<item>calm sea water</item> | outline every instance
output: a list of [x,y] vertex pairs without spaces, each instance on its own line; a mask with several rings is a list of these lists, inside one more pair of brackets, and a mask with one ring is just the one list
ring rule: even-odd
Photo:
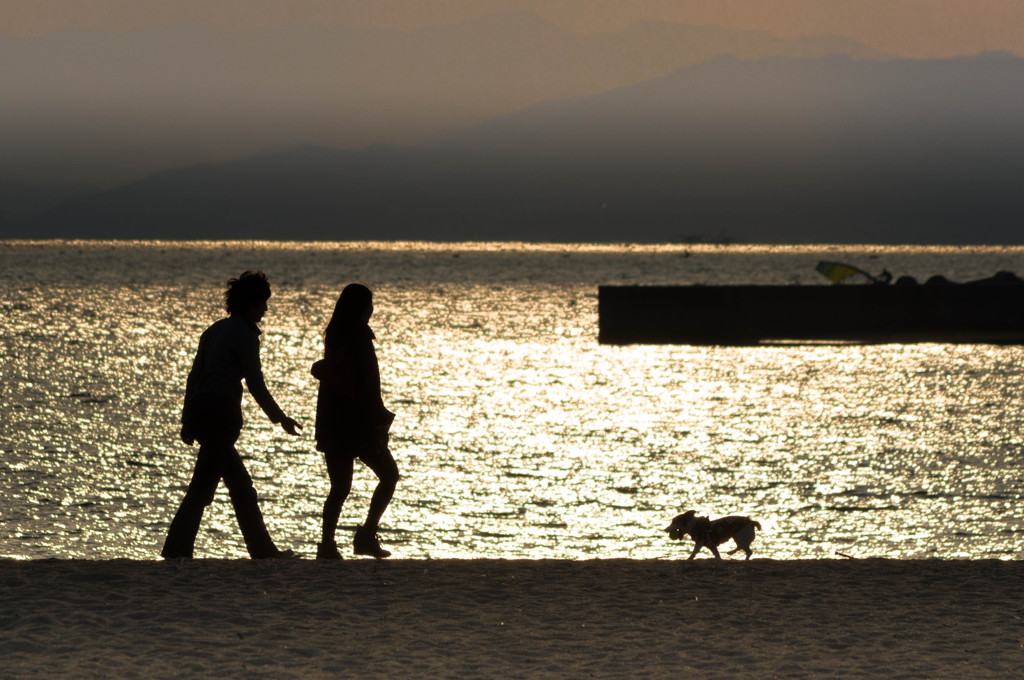
[[[0,556],[18,558],[156,558],[169,521],[186,488],[195,452],[175,438],[185,380],[200,332],[220,316],[223,281],[250,267],[266,271],[275,290],[264,324],[263,358],[269,386],[286,411],[308,426],[304,437],[292,439],[266,421],[248,395],[240,448],[255,479],[269,526],[279,545],[313,554],[328,481],[312,439],[316,387],[308,368],[320,353],[320,334],[342,285],[359,280],[376,290],[376,328],[386,402],[398,413],[391,444],[404,477],[382,527],[381,540],[401,558],[682,558],[689,552],[660,531],[674,514],[690,508],[713,515],[750,514],[765,527],[755,543],[755,558],[828,558],[840,552],[859,557],[1023,558],[1024,547],[1024,351],[1020,347],[921,345],[768,347],[602,346],[597,344],[597,285],[620,283],[822,283],[813,268],[819,259],[837,259],[877,271],[968,280],[1006,269],[1024,272],[1024,248],[943,248],[521,245],[0,242]],[[246,555],[223,487],[203,521],[196,553],[212,558]],[[361,466],[341,520],[345,527],[362,521],[373,477]]]

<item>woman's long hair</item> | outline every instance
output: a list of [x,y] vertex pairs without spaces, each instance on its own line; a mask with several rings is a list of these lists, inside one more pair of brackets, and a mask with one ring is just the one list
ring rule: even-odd
[[332,346],[344,335],[361,326],[363,316],[366,310],[372,303],[372,293],[369,288],[362,284],[352,283],[344,288],[337,301],[331,318],[324,332],[324,338],[325,346]]

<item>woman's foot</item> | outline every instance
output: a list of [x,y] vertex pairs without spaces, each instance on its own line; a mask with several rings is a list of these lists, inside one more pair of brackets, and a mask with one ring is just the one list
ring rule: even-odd
[[353,542],[354,554],[371,556],[377,559],[384,559],[392,554],[380,546],[376,532],[365,527],[359,527],[355,534]]
[[338,550],[335,542],[333,541],[326,543],[318,543],[316,559],[319,560],[341,560],[342,556]]

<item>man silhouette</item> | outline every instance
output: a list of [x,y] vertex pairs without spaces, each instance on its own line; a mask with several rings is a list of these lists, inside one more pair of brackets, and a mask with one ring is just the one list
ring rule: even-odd
[[249,391],[272,422],[279,423],[288,434],[297,436],[300,425],[284,414],[267,389],[261,367],[258,323],[266,311],[271,292],[266,276],[260,271],[248,271],[226,283],[225,304],[229,316],[216,322],[203,332],[187,381],[180,438],[189,445],[198,440],[200,446],[192,478],[185,496],[170,526],[161,554],[166,559],[192,559],[196,536],[205,507],[211,503],[220,480],[224,480],[250,556],[256,559],[294,557],[294,551],[277,549],[266,528],[252,481],[235,446],[243,423],[241,406],[243,378]]

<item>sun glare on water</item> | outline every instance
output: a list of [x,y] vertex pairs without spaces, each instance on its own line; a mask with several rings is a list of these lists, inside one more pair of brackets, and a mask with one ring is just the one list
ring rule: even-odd
[[[277,544],[313,554],[328,480],[312,435],[317,386],[308,369],[321,353],[321,332],[343,284],[362,280],[375,291],[374,327],[387,405],[397,413],[391,445],[403,477],[381,529],[382,542],[403,558],[684,558],[690,551],[661,532],[673,515],[689,509],[712,515],[747,514],[762,523],[753,555],[780,559],[855,556],[1007,558],[1024,554],[1019,505],[1022,494],[1021,350],[1016,347],[929,345],[731,347],[603,346],[596,342],[596,287],[606,283],[811,282],[815,260],[833,249],[775,248],[375,244],[9,244],[3,248],[3,469],[13,491],[4,502],[3,551],[10,557],[154,558],[187,482],[195,452],[176,438],[184,382],[201,331],[222,314],[220,292],[226,277],[256,266],[267,272],[275,289],[263,326],[263,360],[269,387],[286,411],[306,426],[301,437],[291,438],[269,422],[246,396],[246,427],[238,445],[255,480],[266,519]],[[895,270],[943,271],[962,280],[1021,262],[1021,252],[869,249],[852,254]],[[205,517],[196,552],[213,557],[246,555],[223,488]],[[365,515],[373,477],[359,468],[341,525],[352,527]]]

